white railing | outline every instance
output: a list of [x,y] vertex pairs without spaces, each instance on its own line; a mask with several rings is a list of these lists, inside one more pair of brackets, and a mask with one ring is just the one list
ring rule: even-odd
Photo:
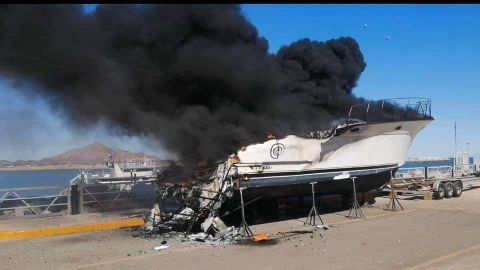
[[87,212],[107,211],[119,209],[129,209],[141,207],[150,207],[156,197],[151,197],[138,196],[135,190],[137,188],[143,188],[143,192],[150,192],[154,194],[153,185],[154,179],[147,180],[117,181],[105,181],[101,183],[90,184],[86,184],[80,174],[74,178],[70,180],[68,185],[64,186],[53,186],[12,188],[0,189],[0,216],[6,217],[13,216],[36,215],[42,216],[49,215],[56,215],[77,214]]
[[[121,207],[125,209],[142,205],[142,198],[138,197],[132,190],[136,185],[144,183],[151,183],[151,181],[124,181],[118,182],[112,181],[99,184],[80,184],[79,186],[80,196],[79,194],[80,202],[79,201],[80,209],[80,213],[95,211],[95,210],[104,211],[112,210]],[[153,201],[148,203],[149,207]]]
[[[30,187],[16,188],[0,189],[0,214],[5,216],[12,215],[18,216],[29,215],[40,215],[56,213],[69,213],[69,186],[46,186],[44,187]],[[35,195],[43,192],[48,191],[54,195]]]

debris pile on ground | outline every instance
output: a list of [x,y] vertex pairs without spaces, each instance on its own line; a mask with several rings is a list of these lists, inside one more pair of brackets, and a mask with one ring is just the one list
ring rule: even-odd
[[[225,201],[234,195],[234,190],[240,186],[241,177],[238,177],[235,163],[239,162],[238,157],[231,155],[227,161],[217,163],[212,166],[203,165],[203,169],[187,176],[182,172],[183,167],[174,165],[158,175],[156,184],[159,195],[149,214],[144,228],[136,231],[135,236],[154,238],[171,239],[182,242],[189,241],[218,245],[224,243],[235,243],[245,239],[239,232],[238,228],[227,226],[220,217],[220,210]],[[268,234],[258,234],[250,239],[259,243],[270,239]],[[312,228],[316,231],[332,230],[331,225],[322,225]]]
[[[145,237],[153,237],[159,234],[168,234],[174,232],[181,232],[186,239],[197,241],[214,243],[227,242],[225,243],[234,242],[241,238],[234,227],[229,227],[219,218],[219,212],[222,205],[227,199],[233,197],[234,187],[234,176],[236,176],[236,168],[232,165],[239,161],[235,156],[231,156],[227,161],[215,164],[212,166],[203,166],[203,170],[196,171],[192,177],[183,175],[182,167],[178,166],[172,166],[158,175],[157,188],[159,196],[148,216],[143,233]],[[173,211],[168,211],[167,202],[172,203],[178,207]],[[194,234],[191,233],[194,226],[199,227],[202,232]]]

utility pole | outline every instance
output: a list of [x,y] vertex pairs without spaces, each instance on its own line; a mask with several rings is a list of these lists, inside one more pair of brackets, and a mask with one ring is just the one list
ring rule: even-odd
[[456,120],[454,123],[454,127],[455,141],[455,151],[457,148],[457,139],[456,124]]
[[455,141],[454,158],[453,171],[455,171],[455,167],[457,164],[457,157],[456,159],[457,153],[457,139],[456,124],[456,120],[454,123],[454,135]]
[[467,164],[470,165],[470,160],[469,145],[471,143],[468,142],[466,143],[467,149],[466,153],[467,151]]

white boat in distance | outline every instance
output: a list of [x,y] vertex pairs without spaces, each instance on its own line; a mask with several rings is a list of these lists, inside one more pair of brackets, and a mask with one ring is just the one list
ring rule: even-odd
[[431,115],[431,100],[424,98],[398,98],[372,102],[356,105],[351,107],[347,120],[326,132],[313,132],[305,136],[291,135],[281,139],[273,138],[263,143],[251,145],[236,152],[239,162],[235,164],[237,175],[243,180],[241,185],[250,188],[248,193],[252,196],[288,196],[306,194],[311,192],[310,182],[317,182],[316,191],[323,194],[346,194],[352,192],[352,183],[350,177],[356,177],[357,192],[366,192],[383,187],[400,166],[404,164],[408,150],[416,135],[425,127],[434,120]]
[[154,160],[138,159],[134,160],[130,160],[119,162],[112,161],[111,156],[109,160],[105,164],[111,169],[107,172],[90,173],[84,172],[81,173],[81,178],[85,184],[105,183],[114,182],[118,183],[121,181],[127,182],[136,181],[148,180],[156,178],[159,171],[164,167],[159,164]]

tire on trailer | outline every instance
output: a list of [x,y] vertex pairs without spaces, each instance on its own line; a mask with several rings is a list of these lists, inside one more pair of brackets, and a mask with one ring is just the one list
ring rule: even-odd
[[456,181],[455,183],[454,181],[453,197],[460,197],[463,191],[463,185],[461,181]]
[[445,194],[445,187],[444,183],[440,183],[437,190],[434,193],[435,200],[436,199],[443,199]]
[[446,198],[450,198],[453,197],[454,190],[454,186],[452,182],[446,182],[445,185],[445,193],[444,197]]

